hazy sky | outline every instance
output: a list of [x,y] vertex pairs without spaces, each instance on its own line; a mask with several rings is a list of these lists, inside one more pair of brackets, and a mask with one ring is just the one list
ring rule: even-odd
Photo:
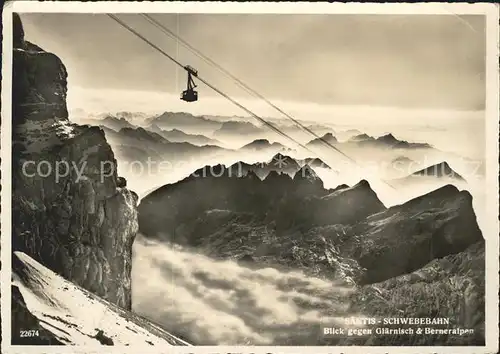
[[[424,15],[249,15],[153,14],[155,18],[174,31],[178,28],[180,36],[249,85],[270,99],[311,102],[324,104],[373,105],[428,108],[483,109],[485,98],[485,22],[483,16]],[[105,15],[99,14],[21,14],[27,39],[60,56],[68,69],[70,88],[146,90],[174,93],[181,91],[185,85],[185,74],[167,59]],[[119,17],[182,62],[195,66],[203,77],[231,95],[242,96],[242,92],[229,80],[154,27],[138,15],[127,14]],[[201,95],[215,95],[201,84],[199,89]]]

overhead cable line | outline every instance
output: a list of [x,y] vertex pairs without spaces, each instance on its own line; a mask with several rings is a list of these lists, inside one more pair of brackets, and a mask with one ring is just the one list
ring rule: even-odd
[[329,147],[333,149],[355,164],[359,164],[355,160],[346,154],[322,137],[318,136],[315,132],[287,113],[273,103],[265,97],[239,79],[234,75],[210,58],[202,53],[178,35],[153,18],[149,14],[141,14],[146,20],[154,25],[163,32],[169,35],[190,50],[196,55],[206,62],[210,64],[233,80],[242,88],[247,92],[262,100],[276,110],[291,120],[302,129],[309,133]]
[[[260,121],[264,124],[272,129],[277,133],[286,138],[292,141],[303,148],[314,154],[310,149],[287,134],[283,132],[278,128],[253,112],[226,94],[202,78],[197,74],[197,79],[216,92],[252,116]],[[118,18],[112,14],[108,14],[109,18],[110,17],[122,26],[135,35],[165,56],[179,66],[189,72],[188,68],[164,51],[139,33]]]
[[[289,119],[303,130],[307,132],[328,147],[334,150],[346,158],[357,166],[363,168],[358,162],[325,139],[317,134],[308,127],[273,103],[268,99],[254,89],[249,86],[215,61],[198,50],[185,40],[168,28],[149,15],[142,13],[141,16],[158,28],[164,33],[168,35],[189,50],[194,54],[209,64],[210,64],[230,78],[239,86],[247,92],[262,100],[270,106]],[[383,182],[393,189],[396,189],[384,179]]]
[[[292,116],[273,103],[268,99],[254,89],[249,86],[215,61],[197,49],[177,34],[165,26],[148,14],[141,13],[142,17],[175,40],[207,63],[213,66],[231,79],[239,86],[247,92],[262,100],[277,111],[289,119],[303,130],[307,132],[328,147],[340,154],[359,167],[363,167],[358,162],[325,139],[317,134]],[[382,181],[393,189],[396,189],[386,181]]]
[[[193,53],[212,65],[231,78],[241,87],[248,92],[262,99],[268,104],[281,113],[290,119],[296,124],[339,153],[348,159],[359,167],[363,167],[349,156],[302,124],[297,120],[282,110],[229,72],[214,61],[199,51],[177,35],[147,14],[141,14],[144,18],[167,34],[171,36],[193,52]],[[283,132],[272,124],[250,110],[202,78],[197,74],[197,79],[216,92],[267,126],[280,135],[292,141],[299,146],[312,153],[317,154],[309,149],[308,147],[294,139],[294,138]],[[130,32],[138,37],[179,66],[189,73],[189,67],[185,66],[146,38],[142,35],[112,14],[107,15]],[[384,180],[381,181],[393,189],[396,188]]]

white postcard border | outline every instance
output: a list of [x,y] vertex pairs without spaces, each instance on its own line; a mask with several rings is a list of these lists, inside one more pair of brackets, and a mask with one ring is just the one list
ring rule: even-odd
[[[223,2],[119,2],[115,1],[89,2],[58,2],[12,1],[4,5],[3,18],[2,97],[1,155],[1,180],[2,184],[1,197],[2,210],[1,215],[1,253],[2,269],[1,276],[2,352],[9,353],[163,353],[230,353],[315,353],[420,353],[498,353],[499,327],[498,299],[499,279],[499,232],[498,215],[499,209],[498,186],[499,164],[498,133],[499,111],[499,68],[498,64],[499,28],[499,5],[484,3],[471,4],[459,3],[382,4],[340,3],[321,3]],[[484,235],[486,242],[486,345],[479,347],[323,347],[226,346],[170,347],[166,348],[136,347],[14,346],[10,345],[10,327],[11,305],[10,289],[11,277],[11,160],[12,149],[11,142],[12,126],[11,122],[12,46],[12,12],[26,12],[121,13],[262,13],[305,14],[436,14],[458,16],[468,14],[486,15],[487,50],[486,63],[486,187],[492,192],[487,195],[487,221],[486,232],[489,236]]]

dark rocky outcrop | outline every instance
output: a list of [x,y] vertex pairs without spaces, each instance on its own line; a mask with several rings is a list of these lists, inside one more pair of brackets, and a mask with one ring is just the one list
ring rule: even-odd
[[434,259],[461,252],[471,245],[484,239],[478,226],[472,204],[472,196],[466,191],[460,191],[454,186],[448,185],[423,196],[414,199],[404,204],[370,216],[364,221],[352,227],[350,231],[351,236],[341,247],[341,253],[358,260],[361,266],[367,269],[364,283],[373,283],[383,281],[397,276],[415,271]]
[[117,176],[115,155],[106,140],[103,132],[99,127],[81,126],[70,123],[66,106],[67,70],[58,57],[24,40],[20,17],[15,16],[13,79],[13,138],[12,195],[12,244],[14,250],[21,251],[62,276],[110,302],[127,309],[131,309],[131,259],[132,245],[138,228],[137,217],[137,195],[126,189],[124,181]]
[[316,225],[341,224],[354,224],[364,219],[368,216],[378,213],[386,209],[366,180],[363,180],[351,187],[339,189],[321,198],[321,201],[314,210],[314,214],[316,218]]
[[28,121],[42,121],[50,117],[63,121],[68,121],[68,113],[66,105],[66,101],[67,85],[66,86],[67,72],[65,66],[56,55],[44,51],[39,47],[29,42],[24,40],[24,33],[18,30],[23,26],[20,24],[15,26],[18,31],[14,33],[14,41],[16,44],[13,51],[13,75],[12,80],[13,86],[12,90],[13,98],[13,102],[12,111],[14,123],[22,123]]
[[[485,244],[483,240],[472,244],[461,252],[432,260],[418,270],[374,284],[361,287],[353,295],[351,299],[351,309],[356,312],[361,312],[368,316],[383,318],[395,317],[400,318],[416,317],[447,318],[451,321],[449,326],[435,326],[435,328],[462,328],[473,329],[473,333],[468,333],[464,335],[452,334],[431,334],[423,336],[417,334],[409,335],[379,335],[351,340],[349,344],[364,345],[411,345],[415,346],[430,345],[444,345],[448,346],[467,345],[485,346]],[[402,327],[397,325],[393,327]]]

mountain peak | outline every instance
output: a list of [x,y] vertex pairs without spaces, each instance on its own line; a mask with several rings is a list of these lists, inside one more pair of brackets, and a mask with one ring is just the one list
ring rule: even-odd
[[460,192],[458,188],[452,184],[448,184],[422,195],[408,201],[403,206],[409,207],[413,207],[416,205],[425,205],[427,209],[434,203],[442,204],[446,200],[454,200],[462,196],[466,196],[471,202],[472,198],[468,192]]
[[320,168],[331,169],[331,167],[322,160],[319,158],[307,158],[304,160],[305,164],[306,164],[313,168]]
[[279,148],[279,147],[283,148],[283,146],[279,143],[275,142],[271,143],[268,139],[257,139],[243,146],[242,149],[263,149],[271,147],[275,147]]
[[321,137],[316,138],[310,141],[308,144],[313,144],[315,145],[320,144],[325,142],[331,144],[339,143],[336,137],[330,132],[325,134]]
[[413,173],[412,176],[434,177],[441,178],[450,178],[462,181],[466,180],[451,168],[447,162],[444,161],[437,164],[428,167]]
[[391,143],[397,143],[400,141],[390,133],[382,136],[376,139],[382,142]]
[[271,162],[275,162],[275,164],[281,165],[285,165],[292,162],[295,164],[297,164],[296,160],[291,157],[287,155],[283,155],[282,153],[278,152],[278,153],[274,155],[270,161],[271,164]]
[[368,181],[364,179],[362,179],[362,180],[358,182],[355,186],[352,187],[354,188],[366,188],[371,189],[371,187]]
[[330,140],[337,141],[336,137],[331,133],[330,132],[325,134],[324,134],[322,138],[325,140],[330,141]]
[[289,157],[284,155],[279,152],[275,154],[272,159],[279,158],[280,158]]
[[287,180],[291,180],[291,177],[286,173],[281,173],[275,170],[271,170],[268,174],[264,179],[264,181],[273,181],[282,180],[280,181]]
[[155,123],[153,123],[149,125],[148,129],[152,131],[162,131],[162,129]]
[[349,141],[356,142],[364,141],[369,140],[373,140],[374,138],[364,133],[358,135],[356,135],[350,138]]
[[243,147],[253,146],[257,146],[270,145],[270,141],[267,139],[257,139],[246,145]]
[[191,175],[191,177],[200,178],[212,177],[231,176],[231,166],[228,170],[225,165],[221,164],[216,164],[218,165],[206,165],[194,171]]
[[341,195],[348,194],[353,194],[372,195],[378,198],[375,192],[371,187],[368,181],[363,179],[356,184],[350,187],[344,184],[337,187],[329,194],[323,198],[327,199],[335,198]]
[[392,161],[392,163],[408,163],[415,162],[409,158],[405,156],[401,156],[394,158]]
[[319,183],[323,184],[322,180],[319,177],[313,169],[308,165],[305,165],[297,171],[293,178],[294,181],[302,180],[306,180],[312,183]]

